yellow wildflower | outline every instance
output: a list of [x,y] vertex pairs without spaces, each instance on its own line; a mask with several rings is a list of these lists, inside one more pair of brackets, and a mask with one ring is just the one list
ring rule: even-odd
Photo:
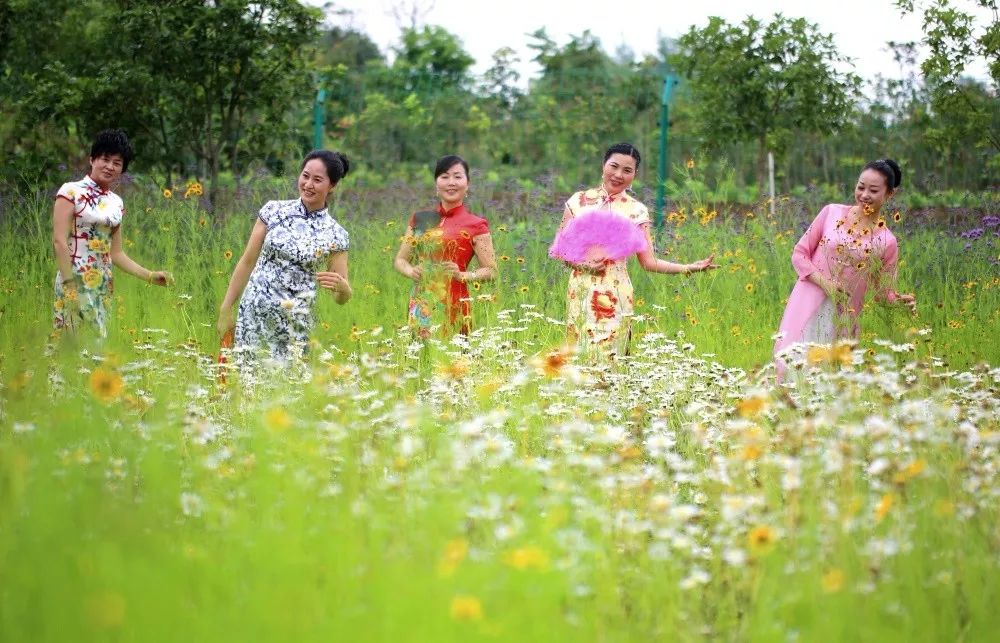
[[450,614],[453,619],[459,621],[480,621],[483,617],[483,610],[482,605],[477,597],[466,595],[459,595],[452,598],[450,609]]
[[571,348],[563,348],[551,351],[542,356],[537,356],[531,360],[531,364],[537,369],[539,373],[549,378],[554,378],[559,376],[572,358],[573,352]]
[[771,527],[764,525],[753,527],[748,535],[748,543],[751,551],[758,554],[763,554],[768,552],[772,549],[777,537],[776,533]]
[[528,546],[526,547],[518,548],[507,553],[504,562],[515,569],[522,571],[533,569],[534,570],[541,570],[548,566],[548,557],[543,550],[534,546]]
[[756,416],[767,409],[767,398],[763,395],[754,395],[738,402],[736,406],[737,413],[742,417],[747,418]]
[[466,540],[462,538],[456,538],[446,543],[444,552],[438,564],[438,572],[441,577],[449,576],[454,573],[460,563],[466,558],[468,551],[468,544]]
[[882,496],[875,510],[875,517],[877,522],[882,521],[891,509],[895,501],[893,494],[887,493]]
[[438,372],[447,379],[456,380],[462,379],[468,372],[470,367],[470,362],[466,359],[460,358],[452,362],[438,367]]
[[274,433],[278,433],[283,432],[290,428],[292,424],[292,418],[283,407],[277,406],[268,410],[264,416],[264,422],[266,429]]
[[89,379],[89,385],[93,396],[103,403],[107,403],[115,401],[122,395],[124,388],[124,384],[121,377],[117,372],[111,371],[102,367],[98,367],[92,372]]
[[845,575],[843,571],[837,568],[833,568],[828,571],[822,576],[821,583],[822,588],[825,593],[835,593],[839,591],[843,588],[845,581]]

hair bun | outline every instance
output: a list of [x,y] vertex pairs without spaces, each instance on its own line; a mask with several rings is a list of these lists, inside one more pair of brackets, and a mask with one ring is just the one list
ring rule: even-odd
[[901,185],[902,179],[902,175],[901,168],[895,160],[887,158],[882,160],[891,170],[893,174],[892,189],[896,189]]
[[887,158],[880,158],[869,162],[864,166],[863,170],[875,170],[885,178],[888,190],[895,190],[901,185],[902,179],[902,173],[899,165],[895,160]]
[[337,151],[333,153],[340,159],[340,160],[343,165],[343,175],[345,176],[349,173],[350,167],[350,163],[347,157],[341,152]]

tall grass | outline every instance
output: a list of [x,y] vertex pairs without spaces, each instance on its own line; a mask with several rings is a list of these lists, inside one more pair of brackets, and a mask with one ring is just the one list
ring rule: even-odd
[[390,268],[409,211],[427,205],[431,187],[402,185],[375,193],[350,185],[338,186],[332,212],[351,233],[350,274],[356,296],[344,307],[320,300],[308,378],[275,382],[254,393],[216,382],[214,314],[258,208],[267,198],[288,198],[292,191],[264,183],[217,210],[140,185],[125,190],[127,251],[142,264],[174,272],[176,287],[162,290],[119,274],[108,340],[64,340],[48,358],[52,268],[46,195],[23,199],[8,210],[0,253],[4,296],[0,356],[0,640],[414,640],[990,640],[998,623],[998,373],[996,248],[983,236],[972,245],[946,230],[900,225],[900,289],[918,292],[919,318],[871,309],[863,319],[864,341],[839,364],[828,356],[801,362],[796,387],[784,395],[768,382],[771,340],[792,283],[790,249],[814,213],[786,200],[772,219],[765,207],[716,213],[701,203],[680,204],[658,243],[670,260],[689,261],[715,251],[720,270],[688,277],[633,274],[638,302],[634,355],[618,364],[596,366],[545,358],[563,339],[566,273],[545,255],[565,198],[545,189],[474,183],[471,209],[489,218],[501,267],[501,280],[473,293],[497,298],[474,304],[477,330],[466,347],[436,344],[422,366],[403,330],[408,282]]

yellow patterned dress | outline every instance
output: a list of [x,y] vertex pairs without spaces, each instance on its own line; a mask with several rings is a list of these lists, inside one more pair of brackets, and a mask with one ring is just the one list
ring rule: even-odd
[[[628,355],[630,336],[630,322],[634,306],[633,289],[626,267],[628,258],[609,263],[602,274],[595,274],[573,269],[568,283],[567,328],[570,341],[575,342],[580,352],[591,352],[596,348],[606,355]],[[575,193],[566,203],[562,226],[583,213],[594,211],[610,211],[626,217],[638,225],[648,224],[650,220],[647,207],[625,192],[611,195],[601,187]]]

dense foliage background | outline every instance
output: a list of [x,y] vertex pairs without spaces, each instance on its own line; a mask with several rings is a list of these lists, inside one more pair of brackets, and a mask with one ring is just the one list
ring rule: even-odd
[[[926,36],[923,43],[886,42],[887,54],[899,62],[899,78],[861,78],[839,54],[834,37],[802,19],[775,15],[731,24],[714,17],[676,40],[663,40],[657,53],[638,60],[630,50],[608,53],[589,30],[559,44],[541,27],[528,37],[540,73],[532,79],[520,78],[513,49],[499,49],[483,76],[470,73],[475,62],[458,37],[437,26],[416,24],[403,28],[392,52],[381,51],[366,34],[336,24],[343,17],[289,0],[153,1],[7,0],[0,5],[0,140],[10,159],[0,171],[0,186],[47,184],[60,164],[82,165],[89,140],[101,127],[122,126],[134,139],[139,155],[134,168],[166,185],[194,178],[205,183],[213,203],[222,184],[237,186],[262,168],[278,175],[312,145],[315,98],[322,92],[324,146],[347,151],[374,184],[410,177],[444,152],[458,151],[478,168],[504,178],[557,181],[562,190],[593,179],[594,160],[611,141],[632,140],[646,154],[639,179],[656,181],[661,89],[668,73],[679,78],[670,112],[669,140],[674,169],[692,159],[708,169],[703,179],[721,200],[753,202],[759,194],[766,152],[775,152],[779,193],[827,185],[838,193],[867,158],[889,155],[899,159],[906,170],[907,188],[948,205],[963,205],[962,194],[995,188],[1000,171],[999,22],[976,23],[969,9],[994,5],[988,0],[925,3],[897,0],[900,11],[922,12]],[[989,63],[989,78],[972,80],[962,74],[971,60],[984,58]]]

